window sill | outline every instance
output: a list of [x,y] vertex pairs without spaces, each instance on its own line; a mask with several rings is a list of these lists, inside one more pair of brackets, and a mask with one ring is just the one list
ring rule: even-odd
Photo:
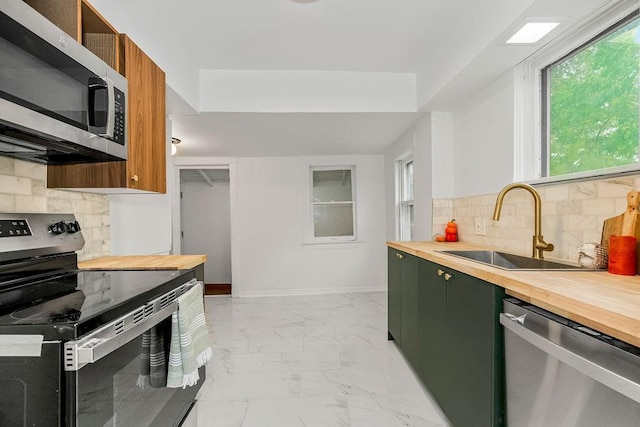
[[316,249],[320,250],[325,249],[345,249],[351,247],[355,244],[362,244],[367,242],[363,240],[342,240],[340,241],[303,241],[302,244],[304,250],[308,249],[312,250]]
[[609,168],[598,171],[584,172],[552,177],[548,177],[530,180],[525,180],[526,183],[533,185],[543,185],[560,184],[583,181],[605,179],[633,175],[640,175],[640,168],[637,164],[623,167]]

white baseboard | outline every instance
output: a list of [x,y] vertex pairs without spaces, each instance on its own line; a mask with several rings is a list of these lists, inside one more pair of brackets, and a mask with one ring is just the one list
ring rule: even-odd
[[341,293],[381,292],[382,291],[387,292],[387,285],[382,286],[360,287],[323,288],[299,289],[258,290],[241,291],[239,295],[241,297],[264,297],[287,296],[312,295],[332,294]]

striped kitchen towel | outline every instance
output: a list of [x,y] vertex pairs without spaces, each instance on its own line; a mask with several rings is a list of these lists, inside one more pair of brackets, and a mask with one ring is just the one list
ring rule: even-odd
[[209,337],[204,315],[203,294],[202,284],[198,282],[188,291],[178,298],[178,310],[172,314],[172,328],[167,379],[167,387],[177,388],[195,385],[199,379],[198,368],[206,364],[212,356],[212,351],[209,341]]
[[165,346],[165,336],[167,329],[166,323],[162,323],[143,333],[142,340],[142,350],[140,355],[141,363],[141,367],[140,374],[137,381],[137,385],[143,389],[148,385],[156,388],[165,387],[167,378],[167,368],[166,364],[167,354]]

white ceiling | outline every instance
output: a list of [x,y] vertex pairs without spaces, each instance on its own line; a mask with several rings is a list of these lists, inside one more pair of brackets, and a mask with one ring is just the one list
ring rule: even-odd
[[300,3],[290,0],[190,0],[186,2],[171,0],[91,0],[92,4],[106,16],[120,31],[128,33],[149,52],[163,48],[170,49],[176,58],[185,59],[203,69],[380,71],[385,72],[415,72],[423,59],[443,43],[468,38],[494,14],[499,14],[501,9],[513,8],[510,4],[528,5],[533,0],[321,0],[314,3]]
[[[532,53],[538,47],[514,48],[499,45],[506,32],[531,12],[541,16],[559,16],[565,18],[565,27],[609,0],[322,0],[312,3],[302,3],[289,0],[192,0],[185,2],[170,0],[89,0],[119,31],[128,33],[166,72],[169,85],[179,77],[188,76],[197,86],[198,70],[302,70],[415,73],[427,108],[452,107]],[[173,125],[173,135],[181,139],[180,156],[243,156],[368,153],[381,153],[418,120],[418,113],[288,113],[222,112],[187,115],[171,96],[168,107]],[[502,61],[482,60],[483,55],[489,58],[499,56]]]

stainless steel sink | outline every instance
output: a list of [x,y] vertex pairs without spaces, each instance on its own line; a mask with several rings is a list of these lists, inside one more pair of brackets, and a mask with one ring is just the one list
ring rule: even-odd
[[506,270],[528,270],[535,271],[539,270],[550,271],[570,271],[574,270],[587,271],[593,271],[596,269],[591,269],[572,264],[568,264],[529,257],[496,251],[482,250],[440,250],[435,252],[437,252],[500,268]]

